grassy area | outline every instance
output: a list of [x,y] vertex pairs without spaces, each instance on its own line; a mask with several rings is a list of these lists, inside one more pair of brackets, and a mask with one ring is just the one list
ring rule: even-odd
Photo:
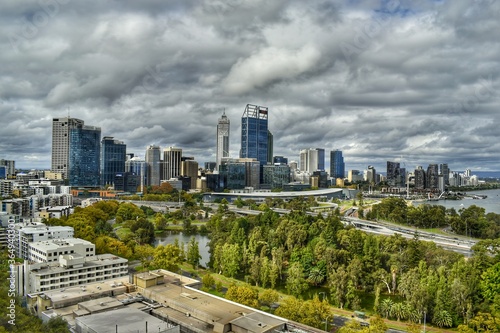
[[132,230],[131,232],[130,228],[121,227],[121,228],[116,229],[115,232],[117,236],[120,240],[125,238],[128,234],[132,233]]

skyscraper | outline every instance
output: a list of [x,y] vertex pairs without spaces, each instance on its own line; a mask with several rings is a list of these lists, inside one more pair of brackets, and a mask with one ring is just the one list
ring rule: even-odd
[[268,164],[272,164],[273,162],[273,154],[274,142],[273,135],[268,129],[268,145],[267,162]]
[[223,157],[229,157],[229,151],[230,129],[230,121],[225,114],[224,110],[222,117],[218,119],[217,132],[217,139],[216,162],[216,169],[218,170]]
[[101,142],[100,175],[101,179],[100,183],[102,187],[103,186],[114,183],[114,178],[117,173],[122,173],[125,171],[126,151],[126,145],[121,141],[116,140],[112,137],[104,137]]
[[401,182],[400,168],[400,164],[399,162],[395,162],[387,161],[387,167],[386,171],[387,183],[389,186],[396,187],[400,186]]
[[182,150],[183,149],[173,147],[169,147],[164,149],[164,175],[163,180],[169,180],[172,178],[176,178],[181,175]]
[[242,117],[241,143],[240,158],[255,158],[263,165],[267,164],[268,158],[268,108],[266,107],[249,104],[247,104]]
[[[300,151],[300,170],[307,173],[311,174],[315,171],[320,170],[321,163],[320,160],[320,153],[319,149],[311,148],[307,149],[304,149]],[[323,165],[324,167],[324,163],[323,161]],[[323,152],[324,154],[324,149]]]
[[84,121],[76,118],[64,117],[66,118],[53,118],[52,129],[52,143],[51,166],[51,171],[53,172],[62,173],[64,179],[68,179],[70,140],[70,129],[85,125]]
[[69,155],[68,170],[69,186],[86,186],[95,187],[100,185],[100,152],[101,130],[99,127],[87,126],[82,123],[70,128],[69,135]]
[[444,185],[449,185],[449,177],[450,171],[448,165],[449,164],[440,164],[440,174],[444,175],[443,176]]
[[426,187],[426,175],[425,171],[422,166],[417,166],[417,167],[414,172],[415,181],[415,189],[425,189]]
[[438,169],[438,165],[436,164],[429,164],[428,169],[427,167],[426,182],[426,188],[433,189],[438,189],[439,187],[439,180],[438,176],[439,174]]
[[345,165],[342,153],[343,152],[339,150],[335,150],[330,152],[330,176],[335,179],[340,178],[344,178],[345,176]]
[[318,161],[317,170],[321,171],[325,171],[325,149],[321,148],[316,148],[316,149],[318,152]]
[[147,147],[145,157],[145,162],[147,163],[148,173],[148,178],[147,185],[154,186],[159,186],[161,178],[160,169],[160,162],[161,156],[160,147],[155,145],[151,145]]

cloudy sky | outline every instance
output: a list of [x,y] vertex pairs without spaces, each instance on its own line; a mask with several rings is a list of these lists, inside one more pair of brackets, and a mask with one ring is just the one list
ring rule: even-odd
[[383,171],[387,160],[401,160],[408,168],[431,163],[449,163],[451,170],[499,170],[500,86],[500,0],[449,1],[371,0],[320,1],[210,0],[106,0],[7,0],[0,3],[0,113],[1,117],[0,158],[12,160],[21,168],[50,168],[51,119],[70,115],[102,129],[102,136],[112,136],[126,143],[128,151],[143,157],[147,145],[177,146],[201,163],[215,160],[216,124],[224,109],[231,121],[231,155],[238,158],[241,116],[247,103],[269,107],[269,126],[274,135],[274,153],[297,161],[300,149],[314,147],[343,150],[347,169],[365,169],[369,163]]

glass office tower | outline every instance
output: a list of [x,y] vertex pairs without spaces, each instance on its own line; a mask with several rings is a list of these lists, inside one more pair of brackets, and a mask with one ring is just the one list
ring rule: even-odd
[[70,129],[69,152],[69,186],[96,187],[100,185],[100,151],[101,131],[100,127],[88,126],[79,123],[78,125]]
[[335,150],[330,152],[330,176],[335,179],[340,178],[344,178],[345,176],[345,165],[342,153],[343,152],[339,150]]
[[117,173],[122,173],[125,171],[126,151],[126,145],[121,141],[116,140],[112,137],[103,137],[101,144],[101,186],[104,186],[114,184],[114,178]]
[[268,108],[251,104],[247,104],[244,112],[242,118],[241,145],[240,158],[255,158],[263,165],[267,164],[268,158],[268,147],[269,143],[268,138]]

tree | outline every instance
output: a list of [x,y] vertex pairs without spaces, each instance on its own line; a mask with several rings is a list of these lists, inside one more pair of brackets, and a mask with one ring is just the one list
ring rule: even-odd
[[385,298],[380,304],[379,309],[379,313],[381,313],[385,318],[389,318],[392,312],[393,302],[390,298]]
[[68,323],[64,318],[60,316],[50,318],[46,323],[45,322],[42,326],[42,330],[43,332],[52,333],[66,333],[70,332],[68,327]]
[[334,300],[339,306],[342,310],[347,300],[346,297],[348,284],[349,278],[348,280],[348,275],[346,271],[344,266],[340,266],[340,267],[333,271],[330,276],[329,281],[330,279],[330,292],[332,295]]
[[186,261],[194,267],[192,268],[197,268],[199,264],[201,257],[199,250],[199,244],[194,237],[191,237],[190,241],[188,243],[186,259],[188,260]]
[[289,297],[288,297],[283,300],[278,308],[275,312],[276,315],[286,318],[290,320],[299,322],[301,319],[301,301],[296,298],[292,296],[291,296]]
[[139,259],[143,268],[147,268],[150,264],[153,258],[154,253],[154,249],[151,245],[147,244],[143,245],[136,245],[134,249],[134,252],[137,259]]
[[179,265],[182,261],[182,258],[180,248],[176,246],[171,244],[165,245],[160,245],[155,248],[153,258],[152,267],[159,268],[175,272],[179,271]]
[[453,320],[451,315],[448,311],[444,310],[442,310],[434,314],[432,322],[441,328],[444,327],[451,327],[453,324]]
[[259,303],[266,306],[270,306],[274,303],[278,302],[279,298],[279,294],[276,290],[270,289],[266,289],[260,293],[258,297]]
[[232,285],[228,289],[225,295],[227,299],[238,303],[256,308],[258,307],[258,291],[254,289],[249,285],[244,285],[240,286]]
[[208,273],[209,274],[205,274],[202,278],[202,284],[204,289],[209,290],[213,288],[215,284],[215,280],[212,275]]
[[483,297],[487,300],[493,301],[496,295],[500,295],[500,261],[494,265],[486,270],[481,277],[482,279],[480,285]]
[[302,266],[299,262],[295,262],[290,265],[288,271],[288,275],[286,281],[286,288],[289,293],[295,296],[302,295],[305,290],[307,290],[308,286],[306,281],[304,277],[304,274]]
[[159,212],[155,214],[154,221],[154,225],[156,229],[162,231],[166,229],[168,225],[168,222],[166,218],[165,219],[165,215]]

